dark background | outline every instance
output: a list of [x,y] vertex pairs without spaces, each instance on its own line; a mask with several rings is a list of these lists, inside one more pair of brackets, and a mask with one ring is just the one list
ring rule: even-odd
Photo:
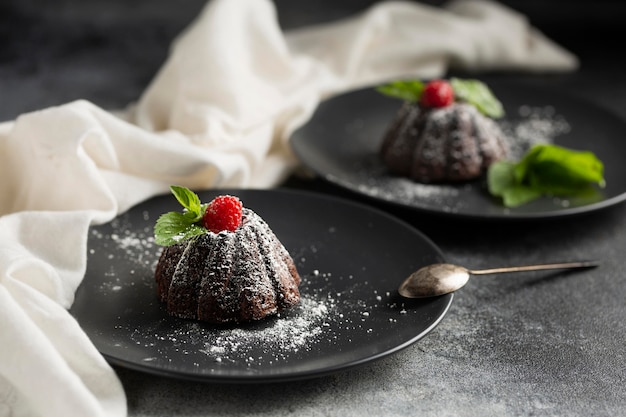
[[[626,249],[626,209],[625,205],[571,218],[516,223],[470,222],[405,211],[364,200],[419,227],[441,248],[449,261],[477,268],[529,262],[529,258],[546,260],[600,258],[602,267],[579,274],[555,276],[529,275],[509,281],[495,276],[473,280],[457,295],[448,314],[436,329],[416,345],[374,364],[315,380],[273,385],[205,385],[149,376],[123,369],[117,369],[127,391],[131,415],[331,415],[518,415],[614,416],[626,414],[625,372],[626,288],[624,253]],[[0,4],[0,120],[10,120],[25,112],[84,98],[106,109],[121,109],[137,99],[165,60],[172,40],[198,13],[206,2],[198,0],[122,0],[4,1]],[[516,1],[502,2],[526,15],[535,27],[579,57],[582,65],[577,72],[561,74],[482,74],[560,89],[594,104],[626,120],[626,67],[623,44],[626,18],[626,1]],[[362,10],[374,1],[358,0],[309,1],[277,0],[279,20],[285,29],[341,18]],[[345,193],[318,179],[293,176],[285,186],[340,195]]]
[[[0,120],[12,119],[21,113],[82,98],[90,100],[105,108],[120,108],[137,99],[165,60],[172,39],[186,27],[204,6],[205,2],[200,0],[137,0],[133,1],[109,0],[64,0],[56,1],[34,0],[3,0],[0,8]],[[626,2],[618,1],[517,0],[501,2],[528,16],[531,23],[544,33],[580,57],[583,64],[579,73],[541,79],[546,82],[561,85],[573,93],[591,97],[595,101],[618,112],[623,109],[625,81],[615,76],[626,68],[620,43],[626,31]],[[291,0],[276,0],[279,20],[284,29],[342,18],[362,10],[375,2],[371,0],[328,0],[304,2]],[[423,2],[435,6],[445,3],[438,1]]]

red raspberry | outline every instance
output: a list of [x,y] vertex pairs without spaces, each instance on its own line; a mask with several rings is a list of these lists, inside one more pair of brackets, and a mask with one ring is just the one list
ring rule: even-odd
[[436,108],[449,106],[454,102],[454,94],[451,84],[444,80],[433,80],[426,84],[419,102],[425,107]]
[[242,210],[243,206],[241,201],[236,197],[227,195],[215,197],[208,205],[205,213],[203,217],[203,223],[205,228],[215,233],[225,230],[233,232],[241,225],[242,219]]

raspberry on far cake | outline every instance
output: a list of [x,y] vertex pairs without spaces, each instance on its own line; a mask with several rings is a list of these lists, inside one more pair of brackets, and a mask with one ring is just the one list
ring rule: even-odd
[[219,196],[207,204],[202,204],[196,194],[185,188],[173,186],[171,191],[185,208],[184,212],[172,212],[162,215],[155,226],[155,241],[164,247],[157,264],[155,274],[158,298],[165,304],[168,313],[178,317],[216,323],[241,323],[259,320],[276,314],[297,304],[301,298],[298,288],[300,278],[293,259],[266,222],[257,213],[244,206],[236,196]]

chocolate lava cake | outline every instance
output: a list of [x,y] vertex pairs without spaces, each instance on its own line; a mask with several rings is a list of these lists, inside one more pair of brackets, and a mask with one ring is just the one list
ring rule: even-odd
[[460,101],[449,100],[443,105],[425,105],[423,101],[406,101],[398,111],[393,121],[385,133],[379,152],[384,164],[392,174],[408,177],[416,181],[426,183],[451,183],[471,180],[480,177],[493,162],[505,158],[508,153],[507,138],[494,120],[480,113],[473,105]]
[[298,288],[300,277],[291,256],[264,220],[249,208],[241,208],[240,223],[234,231],[222,230],[216,233],[210,230],[176,244],[165,247],[160,256],[155,273],[158,297],[166,306],[168,313],[178,317],[216,323],[239,323],[257,320],[275,314],[298,303],[300,296]]

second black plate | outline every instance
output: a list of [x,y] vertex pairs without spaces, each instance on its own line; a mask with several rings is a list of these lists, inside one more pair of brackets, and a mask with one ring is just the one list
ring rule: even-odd
[[594,200],[544,198],[514,209],[508,209],[488,194],[484,181],[476,181],[460,185],[426,185],[389,174],[377,156],[384,132],[401,104],[399,100],[385,97],[371,89],[361,90],[332,98],[322,103],[308,123],[294,133],[291,139],[292,148],[303,164],[328,181],[356,193],[382,201],[428,212],[464,217],[490,219],[521,219],[563,216],[593,211],[619,203],[626,199],[626,165],[622,162],[626,154],[626,143],[622,137],[626,129],[626,123],[604,109],[556,91],[547,91],[507,82],[497,82],[490,85],[497,97],[503,102],[507,115],[501,123],[505,129],[518,140],[528,142],[544,139],[569,148],[592,151],[604,162],[606,186]]

